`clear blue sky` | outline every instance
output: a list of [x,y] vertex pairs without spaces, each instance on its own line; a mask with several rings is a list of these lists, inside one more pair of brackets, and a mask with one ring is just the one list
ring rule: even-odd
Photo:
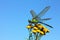
[[46,23],[51,25],[55,28],[52,29],[48,27],[48,29],[52,30],[50,31],[51,32],[46,34],[48,35],[43,36],[41,40],[59,40],[60,38],[60,0],[0,0],[0,40],[26,40],[26,39],[28,35],[28,29],[27,31],[26,27],[28,24],[28,19],[31,19],[32,18],[30,12],[29,12],[32,8],[38,15],[39,12],[47,6],[50,5],[51,7],[49,11],[48,11],[44,17],[49,17],[53,19],[44,23]]

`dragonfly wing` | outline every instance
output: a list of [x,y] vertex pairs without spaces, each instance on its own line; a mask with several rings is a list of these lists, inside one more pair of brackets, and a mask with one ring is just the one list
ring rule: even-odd
[[44,8],[35,18],[40,17],[42,17],[50,8],[50,6],[48,6]]
[[46,18],[44,19],[38,18],[36,19],[40,22],[44,22],[52,19],[50,18]]
[[43,19],[40,20],[47,20],[45,21],[50,20],[51,20],[51,18],[47,18]]
[[33,18],[37,16],[35,12],[32,10],[30,12]]

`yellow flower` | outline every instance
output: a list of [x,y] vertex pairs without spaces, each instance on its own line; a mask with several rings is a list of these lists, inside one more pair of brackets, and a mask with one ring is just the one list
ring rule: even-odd
[[41,25],[39,26],[37,27],[41,29],[44,27]]
[[39,28],[35,27],[33,28],[36,30]]
[[33,27],[28,25],[29,26],[25,27],[29,29]]
[[37,31],[36,30],[32,30],[33,33],[37,33]]
[[40,30],[35,30],[42,35],[44,35],[44,32]]
[[41,29],[45,27],[41,24],[36,24],[37,27]]
[[51,32],[46,28],[45,29],[44,27],[43,32],[48,33],[46,32]]

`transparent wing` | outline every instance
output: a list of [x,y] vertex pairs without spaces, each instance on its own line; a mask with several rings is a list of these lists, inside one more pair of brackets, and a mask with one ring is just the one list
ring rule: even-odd
[[44,22],[52,19],[50,18],[48,18],[42,19],[38,17],[39,18],[35,18],[40,22]]
[[33,18],[37,16],[35,12],[32,10],[30,12]]
[[50,8],[50,6],[48,6],[44,8],[35,18],[40,17],[42,17]]
[[40,19],[43,20],[51,20],[51,18],[46,18],[44,19]]

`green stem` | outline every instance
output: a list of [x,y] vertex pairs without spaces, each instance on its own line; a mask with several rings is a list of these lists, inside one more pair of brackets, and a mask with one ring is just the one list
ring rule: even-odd
[[31,30],[33,29],[29,29],[29,40],[32,40],[32,35]]

